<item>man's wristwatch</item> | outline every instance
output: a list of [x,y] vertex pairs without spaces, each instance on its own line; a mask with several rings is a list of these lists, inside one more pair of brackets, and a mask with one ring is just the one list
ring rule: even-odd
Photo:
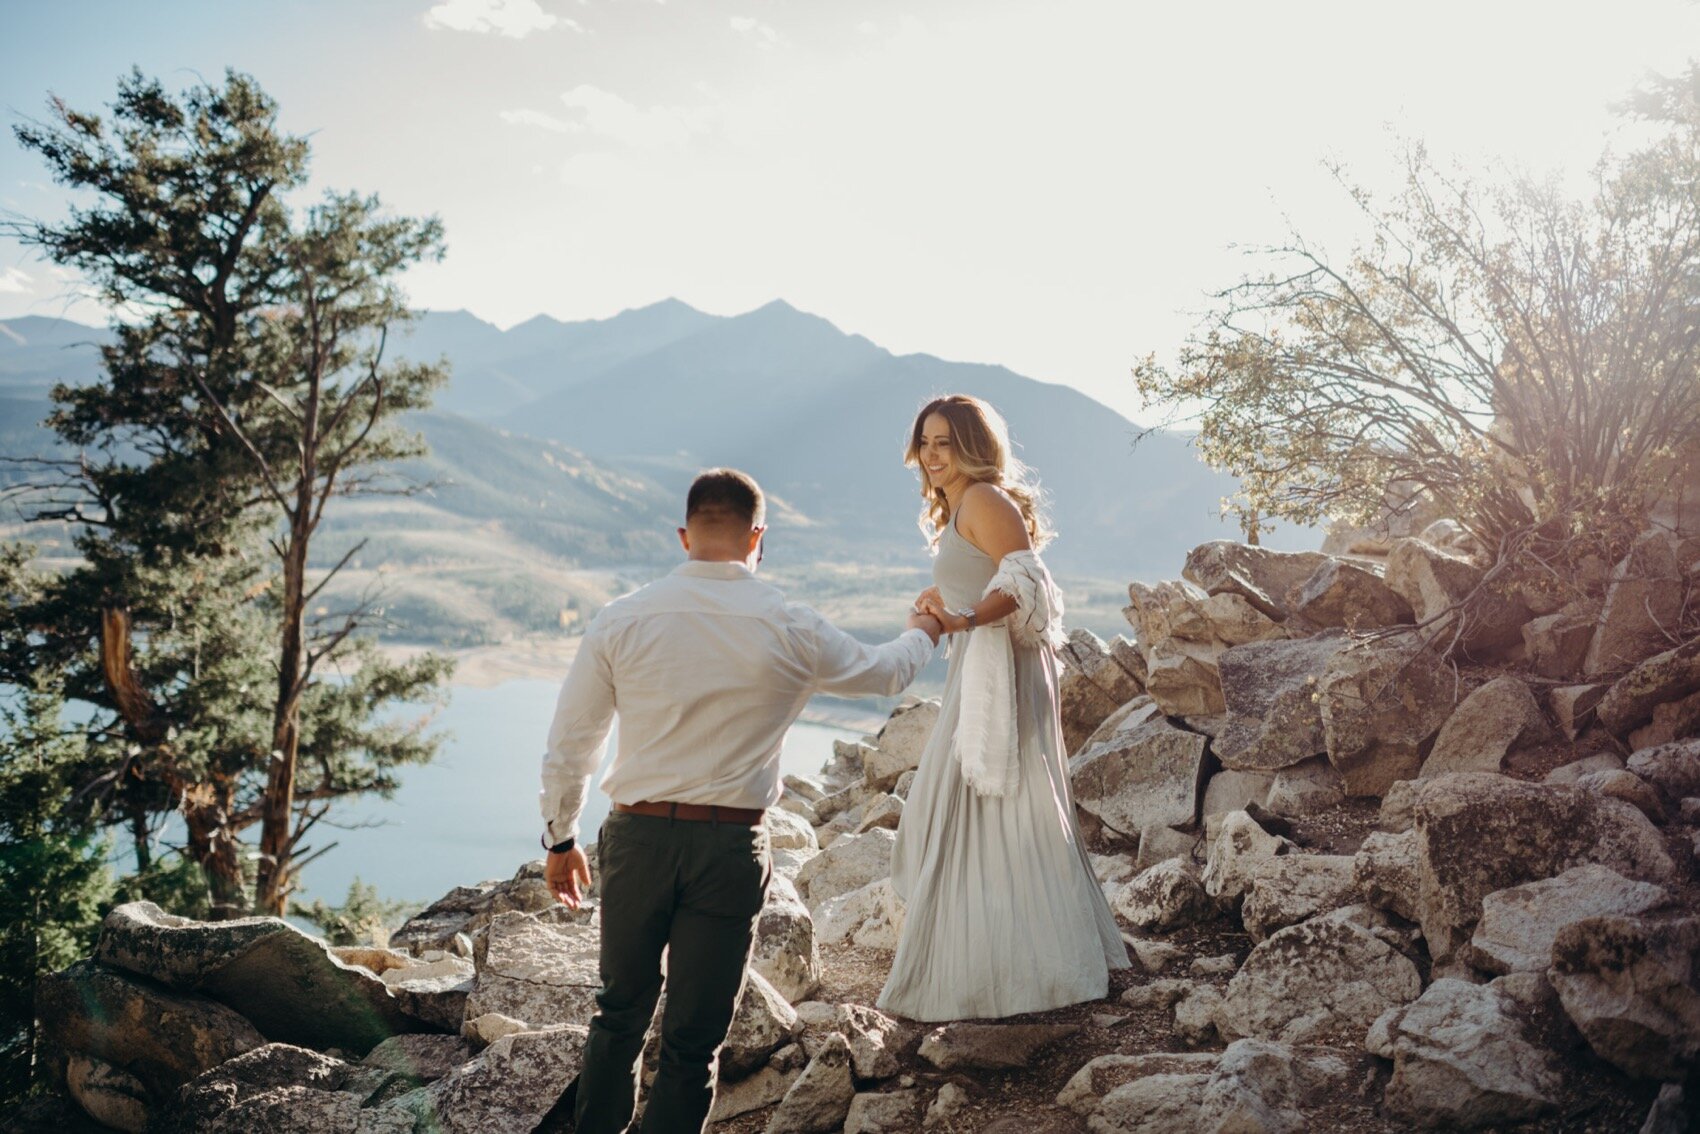
[[576,847],[576,838],[569,838],[559,843],[549,844],[547,832],[540,837],[540,842],[550,854],[563,854],[569,852]]
[[967,624],[966,630],[973,630],[977,624],[977,612],[973,606],[968,606],[959,610],[952,612],[955,616],[966,619]]

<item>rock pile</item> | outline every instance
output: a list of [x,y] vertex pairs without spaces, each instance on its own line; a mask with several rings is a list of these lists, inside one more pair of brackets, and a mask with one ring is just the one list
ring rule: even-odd
[[[889,881],[893,841],[938,704],[906,701],[876,735],[840,745],[816,777],[791,777],[769,819],[776,868],[743,999],[721,1061],[714,1129],[732,1134],[811,1132],[1457,1130],[1530,1123],[1555,1129],[1682,1129],[1691,1114],[1700,1044],[1700,638],[1654,639],[1696,623],[1700,544],[1648,536],[1611,572],[1600,603],[1507,593],[1436,637],[1485,573],[1458,527],[1438,518],[1418,535],[1398,530],[1344,543],[1367,554],[1284,553],[1219,541],[1194,550],[1178,580],[1130,586],[1131,638],[1070,637],[1061,684],[1073,795],[1097,874],[1138,962],[1104,1001],[1017,1020],[922,1026],[870,1008],[905,917]],[[88,1116],[121,1130],[531,1131],[575,1072],[596,986],[597,913],[556,907],[532,863],[508,881],[458,889],[407,923],[384,949],[333,949],[276,919],[198,925],[137,903],[111,913],[94,957],[44,981],[40,1015],[55,1078]]]

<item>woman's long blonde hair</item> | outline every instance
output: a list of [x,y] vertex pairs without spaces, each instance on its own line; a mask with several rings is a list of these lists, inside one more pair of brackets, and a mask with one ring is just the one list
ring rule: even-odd
[[1018,505],[1034,549],[1039,550],[1054,537],[1044,514],[1042,494],[1031,470],[1014,456],[1005,419],[989,403],[969,395],[955,394],[934,398],[923,405],[914,419],[904,456],[904,464],[917,468],[924,505],[917,523],[932,546],[936,546],[951,516],[944,491],[930,488],[925,470],[920,468],[920,451],[925,421],[934,413],[944,418],[949,426],[953,456],[958,467],[975,482],[988,483],[1001,489]]

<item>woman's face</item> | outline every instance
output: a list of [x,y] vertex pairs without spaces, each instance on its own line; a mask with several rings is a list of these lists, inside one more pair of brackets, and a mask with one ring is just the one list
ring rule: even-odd
[[927,416],[923,422],[920,447],[918,451],[919,461],[929,489],[951,492],[959,481],[968,479],[958,465],[949,423],[943,415],[934,413]]

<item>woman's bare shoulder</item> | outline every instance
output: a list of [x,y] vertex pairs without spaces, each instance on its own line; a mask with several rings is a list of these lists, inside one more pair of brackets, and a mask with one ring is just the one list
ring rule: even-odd
[[983,516],[987,518],[1011,515],[1020,518],[1020,508],[1011,496],[1000,487],[987,482],[976,482],[965,490],[961,505],[965,519],[971,520]]

